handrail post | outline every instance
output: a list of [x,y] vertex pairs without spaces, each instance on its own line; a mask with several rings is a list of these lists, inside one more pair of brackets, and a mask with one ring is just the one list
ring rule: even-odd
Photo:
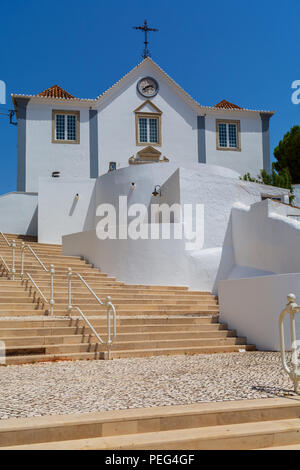
[[15,240],[12,240],[11,246],[12,248],[12,267],[11,271],[12,275],[12,280],[15,280],[15,276],[16,272],[15,267],[15,254],[16,244]]
[[[296,304],[296,298],[294,294],[289,294],[287,297],[288,303],[285,308],[281,313],[279,320],[280,347],[281,352],[282,366],[293,382],[294,388],[295,393],[298,393],[298,386],[300,378],[300,372],[298,368],[299,364],[297,350],[296,328],[295,325],[295,314],[300,310],[300,306]],[[284,334],[284,319],[286,315],[290,315],[290,326],[291,346],[292,358],[291,365],[291,369],[287,364],[285,347]]]
[[71,315],[72,309],[72,269],[70,266],[68,269],[68,311],[69,315]]
[[49,300],[50,308],[50,315],[53,315],[54,311],[55,300],[54,299],[54,280],[55,270],[54,265],[50,265],[50,302]]
[[21,271],[20,276],[22,281],[23,280],[24,274],[24,262],[25,248],[25,244],[26,243],[22,242],[21,247]]
[[111,358],[111,343],[112,345],[111,336],[111,332],[110,313],[110,308],[111,297],[109,296],[107,296],[107,344],[108,360],[112,359]]

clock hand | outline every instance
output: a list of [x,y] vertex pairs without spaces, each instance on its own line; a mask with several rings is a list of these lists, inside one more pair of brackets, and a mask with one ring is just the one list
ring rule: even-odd
[[149,88],[153,88],[153,86],[151,85],[147,85],[147,86],[143,88],[143,92],[144,91]]

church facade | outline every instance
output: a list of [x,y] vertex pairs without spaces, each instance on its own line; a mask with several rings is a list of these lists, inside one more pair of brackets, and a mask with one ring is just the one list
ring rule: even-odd
[[38,178],[56,176],[72,178],[96,178],[111,171],[133,165],[152,163],[165,166],[168,162],[185,166],[198,163],[218,165],[235,171],[242,175],[248,172],[255,176],[263,169],[270,172],[269,122],[274,112],[244,109],[225,100],[211,107],[201,106],[164,72],[149,56],[97,99],[78,99],[56,85],[36,95],[25,95],[13,94],[12,98],[18,119],[18,167],[17,190],[24,192],[38,192]]

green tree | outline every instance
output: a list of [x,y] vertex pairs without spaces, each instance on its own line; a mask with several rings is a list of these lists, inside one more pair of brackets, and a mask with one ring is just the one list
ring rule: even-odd
[[260,174],[256,178],[251,176],[250,173],[245,174],[242,179],[245,181],[255,182],[256,183],[274,186],[284,188],[289,190],[291,194],[290,199],[291,204],[295,196],[293,196],[293,185],[291,176],[290,172],[288,168],[284,168],[284,169],[280,171],[276,171],[275,167],[275,163],[273,163],[272,168],[272,173],[268,174],[265,170],[261,170]]
[[278,173],[282,172],[284,169],[288,168],[290,173],[293,184],[300,184],[300,126],[296,125],[291,128],[291,130],[286,133],[274,151],[274,155],[277,161],[274,165],[275,169]]

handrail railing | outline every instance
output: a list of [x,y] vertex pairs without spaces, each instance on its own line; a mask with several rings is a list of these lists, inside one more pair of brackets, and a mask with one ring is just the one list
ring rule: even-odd
[[2,261],[8,273],[11,274],[11,279],[14,280],[15,280],[16,269],[15,268],[15,254],[16,244],[15,240],[11,240],[13,241],[10,243],[5,235],[0,230],[0,235],[4,240],[6,244],[6,245],[12,249],[12,266],[10,269],[2,256]]
[[8,266],[4,258],[0,255],[0,260],[2,264],[3,264],[5,269],[10,276],[11,270]]
[[2,231],[0,231],[0,236],[2,236],[2,237],[8,246],[10,247],[11,245],[8,240],[6,236],[4,235]]
[[[68,268],[68,309],[69,315],[71,318],[71,313],[74,308],[78,311],[89,326],[101,344],[105,344],[107,346],[108,358],[109,360],[111,357],[111,348],[113,341],[116,337],[116,310],[114,306],[111,301],[111,297],[108,296],[106,302],[101,301],[98,297],[93,290],[79,273],[72,271],[72,268]],[[85,286],[97,301],[99,304],[107,307],[107,338],[105,343],[101,338],[78,306],[72,306],[72,276],[76,276]],[[111,332],[111,311],[113,315],[113,335]]]
[[50,315],[53,315],[55,302],[54,297],[54,281],[55,269],[53,264],[50,265],[50,269],[47,269],[43,262],[42,262],[38,256],[29,244],[22,242],[21,247],[21,279],[24,280],[24,269],[25,253],[26,247],[42,267],[44,271],[50,274],[50,300],[45,296],[32,277],[30,273],[26,272],[25,274],[29,279],[37,290],[43,299],[50,307]]
[[[279,320],[279,331],[280,341],[281,359],[283,368],[293,382],[295,392],[298,393],[298,386],[300,379],[300,375],[298,353],[298,342],[296,337],[296,333],[295,314],[300,310],[300,306],[295,302],[296,298],[294,294],[289,294],[287,297],[288,303],[281,313]],[[290,326],[291,344],[292,358],[291,363],[291,367],[288,366],[286,358],[285,344],[284,331],[284,319],[286,315],[290,315]]]

